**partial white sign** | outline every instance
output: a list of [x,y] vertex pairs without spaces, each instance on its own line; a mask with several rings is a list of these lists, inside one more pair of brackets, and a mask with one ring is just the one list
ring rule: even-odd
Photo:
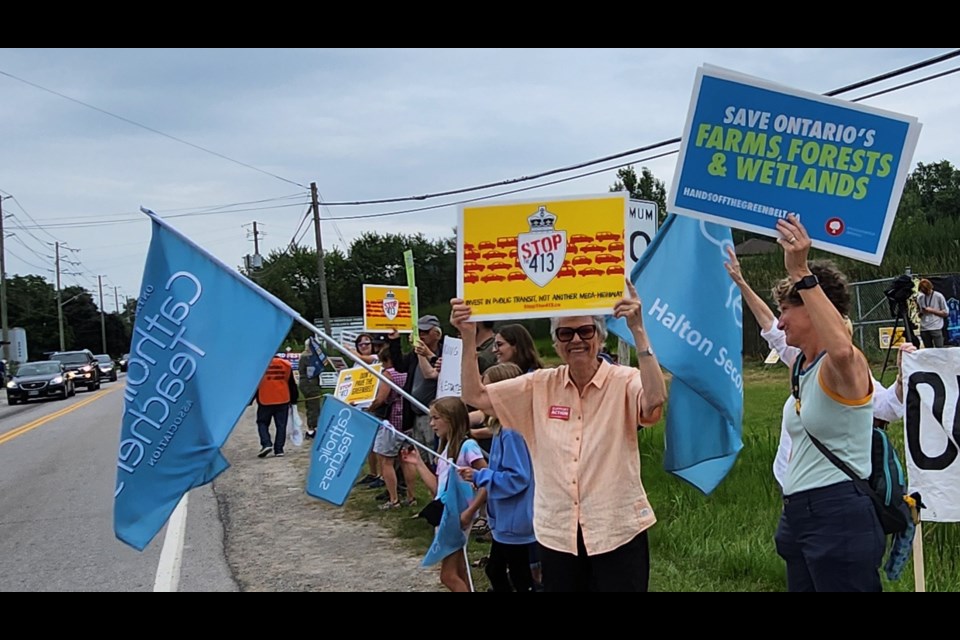
[[441,368],[438,380],[436,398],[451,396],[459,397],[461,393],[461,372],[462,350],[462,339],[445,336],[443,343]]
[[939,522],[960,522],[960,434],[960,391],[957,373],[960,369],[960,348],[942,348],[938,349],[923,349],[903,356],[903,371],[905,404],[904,437],[909,492],[919,492],[926,509],[921,510],[921,520]]

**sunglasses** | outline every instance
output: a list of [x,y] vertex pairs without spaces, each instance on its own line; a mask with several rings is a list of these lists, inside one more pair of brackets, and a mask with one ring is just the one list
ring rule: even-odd
[[596,324],[583,325],[574,329],[570,327],[558,327],[555,331],[555,336],[558,342],[564,343],[572,341],[575,334],[579,336],[583,341],[589,340],[595,337],[597,330]]

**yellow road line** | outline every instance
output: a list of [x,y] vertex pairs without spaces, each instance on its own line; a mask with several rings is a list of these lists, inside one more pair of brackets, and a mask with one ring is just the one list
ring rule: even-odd
[[4,434],[0,435],[0,444],[3,444],[46,423],[89,404],[112,392],[122,387],[118,386],[114,386],[95,395],[48,415],[18,427]]

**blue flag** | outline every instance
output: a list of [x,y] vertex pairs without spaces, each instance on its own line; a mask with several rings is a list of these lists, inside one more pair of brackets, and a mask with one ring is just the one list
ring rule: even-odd
[[229,466],[219,451],[251,399],[277,347],[288,332],[297,313],[192,242],[148,210],[143,210],[152,219],[152,237],[146,261],[131,343],[118,454],[114,510],[115,537],[142,551],[162,528],[185,493],[212,480]]
[[444,507],[440,522],[436,530],[433,542],[422,560],[422,566],[426,567],[436,564],[452,553],[459,551],[466,545],[467,539],[466,533],[461,529],[460,516],[463,511],[467,509],[473,496],[473,490],[467,482],[460,478],[455,469],[451,467],[447,476],[445,484],[438,492],[438,496]]
[[331,395],[327,395],[324,400],[322,410],[318,420],[317,430],[312,450],[306,490],[308,494],[339,506],[343,504],[349,494],[372,447],[380,422],[376,417],[369,413],[363,412]]
[[[643,303],[645,326],[660,363],[672,373],[666,421],[664,466],[666,470],[689,482],[706,494],[711,493],[731,469],[742,446],[742,304],[739,290],[724,270],[725,246],[733,246],[729,228],[685,216],[670,215],[632,271],[631,278]],[[611,332],[633,345],[632,336],[624,320],[610,318],[608,326]]]

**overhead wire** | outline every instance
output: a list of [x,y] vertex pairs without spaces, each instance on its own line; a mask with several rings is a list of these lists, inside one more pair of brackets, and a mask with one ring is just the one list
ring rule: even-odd
[[188,146],[274,178],[306,189],[307,187],[293,180],[288,179],[255,166],[235,159],[215,151],[185,140],[117,114],[30,81],[0,69],[0,74],[38,89],[44,91],[106,115]]

